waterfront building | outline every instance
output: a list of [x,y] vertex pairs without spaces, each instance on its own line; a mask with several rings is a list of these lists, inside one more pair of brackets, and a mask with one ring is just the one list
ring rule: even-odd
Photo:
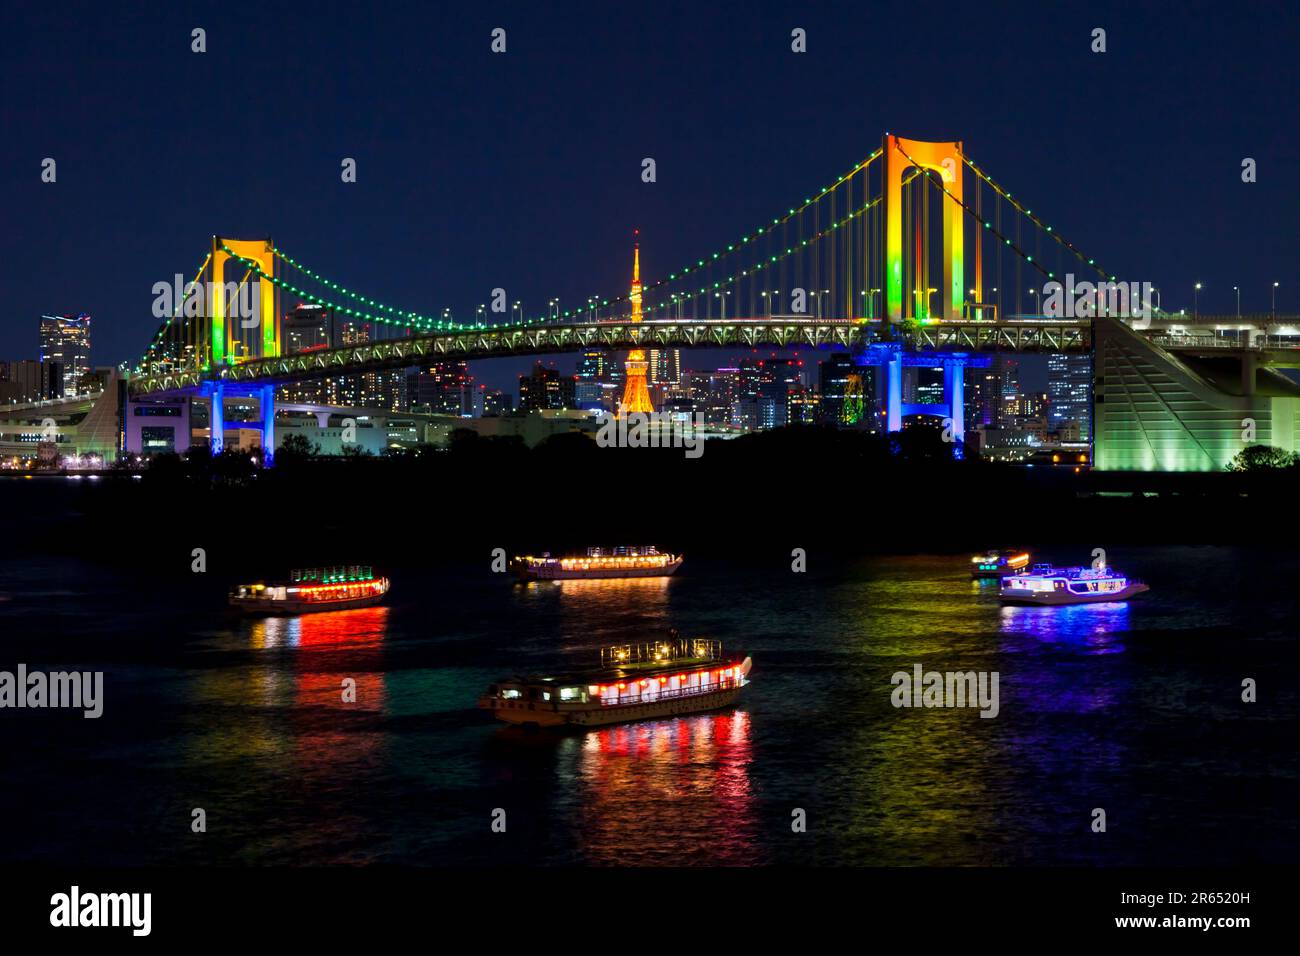
[[39,356],[42,363],[57,363],[62,371],[57,391],[48,397],[74,397],[81,394],[81,378],[90,371],[90,334],[91,318],[89,314],[82,313],[75,315],[41,315],[40,320],[40,347]]
[[1070,422],[1077,423],[1080,436],[1087,441],[1091,436],[1092,406],[1092,363],[1090,354],[1055,353],[1048,356],[1048,395],[1051,403],[1050,412],[1051,425],[1055,431]]

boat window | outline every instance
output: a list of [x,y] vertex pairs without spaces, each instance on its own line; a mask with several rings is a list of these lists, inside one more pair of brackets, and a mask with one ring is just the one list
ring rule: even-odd
[[501,697],[508,699],[519,699],[522,695],[521,689],[516,688],[506,688],[501,691]]
[[582,688],[574,687],[560,688],[559,697],[561,701],[576,700],[580,699],[582,695]]

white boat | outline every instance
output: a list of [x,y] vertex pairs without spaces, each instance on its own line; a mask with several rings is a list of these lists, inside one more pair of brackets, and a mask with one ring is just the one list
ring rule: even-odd
[[1010,604],[1043,605],[1066,605],[1088,603],[1125,601],[1150,589],[1145,583],[1119,573],[1108,567],[1096,568],[1058,568],[1047,565],[1035,565],[1029,573],[1015,574],[1002,578],[999,591],[1001,601]]
[[669,576],[676,572],[684,560],[684,556],[660,552],[652,546],[648,547],[589,548],[585,555],[553,557],[547,552],[540,557],[528,556],[516,557],[512,563],[522,580],[562,580]]
[[747,681],[753,659],[731,660],[723,656],[720,641],[671,637],[657,643],[602,648],[600,668],[585,673],[510,678],[491,684],[477,705],[506,723],[539,728],[590,727],[710,711],[732,706]]

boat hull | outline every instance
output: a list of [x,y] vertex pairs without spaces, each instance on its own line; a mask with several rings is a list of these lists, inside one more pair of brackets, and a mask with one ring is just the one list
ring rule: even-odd
[[566,570],[557,566],[521,567],[518,572],[521,579],[526,581],[543,580],[573,580],[653,577],[672,576],[681,565],[682,558],[660,567],[650,568],[612,568],[608,569]]
[[248,598],[230,598],[229,602],[232,609],[242,614],[256,616],[278,616],[346,610],[368,607],[381,603],[387,595],[383,593],[336,601],[300,601],[294,600],[276,601]]
[[1078,594],[1067,591],[1037,592],[1008,589],[1003,591],[1000,596],[1001,601],[1006,604],[1029,606],[1059,606],[1092,603],[1109,603],[1125,601],[1150,589],[1146,584],[1134,583],[1119,591]]
[[657,719],[712,711],[733,706],[744,684],[700,694],[651,701],[612,705],[595,705],[563,710],[545,704],[486,697],[480,699],[479,707],[492,711],[496,718],[510,724],[543,728],[576,728],[597,727],[650,719]]

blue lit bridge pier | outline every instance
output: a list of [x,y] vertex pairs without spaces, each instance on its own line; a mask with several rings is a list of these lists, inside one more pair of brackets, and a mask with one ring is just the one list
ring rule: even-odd
[[[904,417],[915,415],[933,416],[951,422],[955,457],[961,457],[964,438],[965,368],[983,368],[991,365],[992,355],[961,352],[929,353],[906,350],[902,342],[872,343],[855,355],[856,364],[878,368],[876,378],[885,412],[886,432],[901,431]],[[904,402],[904,381],[909,369],[942,367],[943,375],[943,389],[941,402]]]

